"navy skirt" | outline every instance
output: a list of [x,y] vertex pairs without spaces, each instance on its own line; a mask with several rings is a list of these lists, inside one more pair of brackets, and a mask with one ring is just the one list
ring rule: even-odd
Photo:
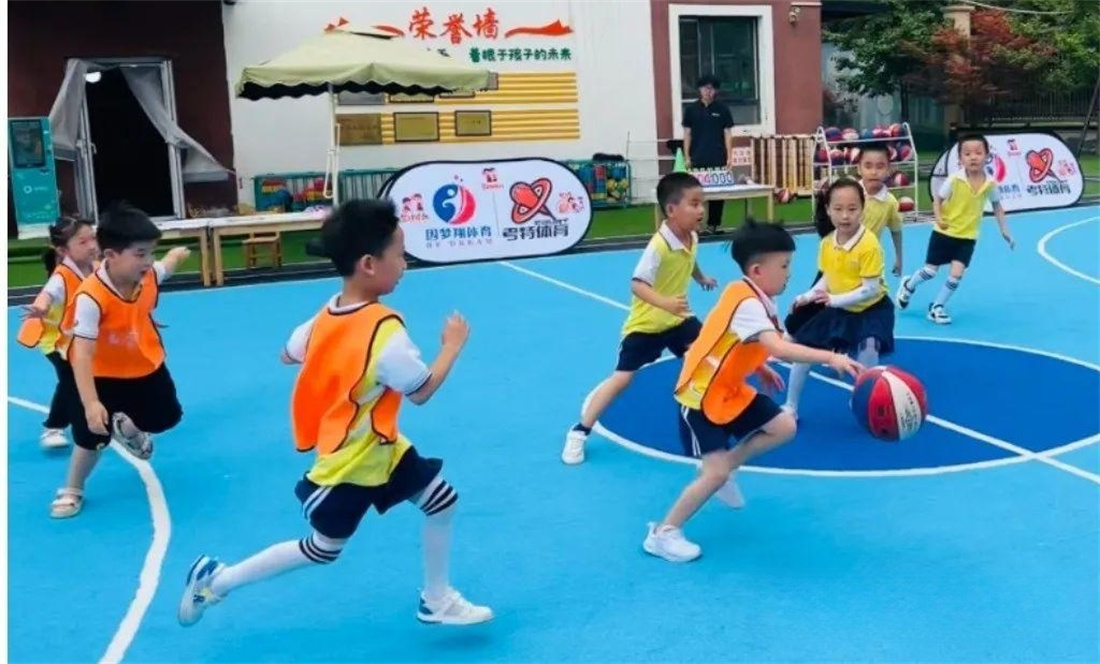
[[888,355],[894,351],[894,305],[889,296],[885,296],[866,310],[859,312],[852,312],[842,308],[824,307],[814,316],[804,322],[792,336],[796,342],[810,347],[847,353],[857,351],[862,343],[870,337],[878,341],[879,355]]

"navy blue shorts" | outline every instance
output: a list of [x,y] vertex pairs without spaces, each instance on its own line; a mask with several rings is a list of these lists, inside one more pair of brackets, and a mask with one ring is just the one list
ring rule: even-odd
[[757,433],[782,412],[781,408],[767,395],[758,393],[743,412],[726,425],[719,425],[712,422],[699,410],[680,406],[679,429],[681,441],[686,455],[697,458],[712,452],[727,450],[736,444]]
[[930,237],[926,255],[926,264],[937,266],[947,265],[957,260],[965,266],[969,266],[976,246],[976,240],[952,237],[934,230]]
[[701,332],[702,324],[698,318],[693,316],[683,320],[680,324],[663,332],[653,333],[632,332],[624,337],[621,343],[618,361],[616,371],[635,372],[643,366],[657,360],[666,348],[677,357],[682,357]]
[[346,483],[323,487],[305,477],[296,484],[295,493],[303,507],[303,513],[315,531],[330,539],[348,539],[353,535],[362,519],[373,505],[380,515],[399,503],[412,499],[423,491],[441,471],[442,459],[421,457],[414,447],[410,447],[401,458],[387,483],[379,486],[369,487]]

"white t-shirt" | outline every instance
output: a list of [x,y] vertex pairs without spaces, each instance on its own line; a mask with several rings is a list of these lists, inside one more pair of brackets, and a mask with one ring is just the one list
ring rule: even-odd
[[746,300],[737,307],[730,325],[730,331],[736,335],[743,342],[753,341],[760,333],[768,331],[778,331],[774,319],[777,315],[777,308],[773,300],[763,293],[751,280],[745,279],[752,286],[757,295],[757,299]]
[[[42,290],[50,299],[51,305],[64,304],[66,299],[66,291],[65,282],[62,276],[55,271],[49,278]],[[62,260],[62,264],[68,267],[83,279],[85,276],[77,265],[69,258],[67,257]]]
[[[379,352],[376,368],[378,382],[396,391],[409,395],[420,389],[431,378],[431,372],[428,366],[422,361],[420,351],[412,341],[403,325],[394,320],[384,322],[383,325],[399,325],[400,329],[395,331],[388,339]],[[285,347],[285,352],[290,359],[299,363],[304,361],[308,342],[314,322],[312,317],[293,331]],[[328,304],[330,313],[347,313],[367,305],[362,303],[340,307],[336,305],[338,296],[334,296]]]
[[[98,338],[99,325],[101,312],[99,307],[91,296],[82,293],[77,296],[74,304],[75,310],[75,316],[73,332],[74,336],[87,339],[94,340]],[[157,284],[160,285],[170,275],[165,265],[158,260],[153,266]],[[111,290],[117,292],[106,271],[105,263],[95,272]]]

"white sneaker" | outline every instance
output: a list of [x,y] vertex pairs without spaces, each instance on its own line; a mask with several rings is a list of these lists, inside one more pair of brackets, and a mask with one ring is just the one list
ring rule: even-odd
[[132,426],[133,422],[124,413],[115,413],[112,418],[113,430],[113,439],[119,443],[138,459],[147,460],[153,455],[153,443],[152,436],[146,432],[138,431],[133,437],[128,437],[123,434],[121,426],[124,421],[128,421]]
[[585,446],[588,435],[582,431],[575,429],[570,429],[566,437],[566,441],[561,455],[561,459],[565,464],[572,465],[582,464],[585,459]]
[[745,499],[736,482],[732,475],[715,493],[715,497],[721,502],[734,509],[742,509],[745,505]]
[[216,559],[203,555],[194,562],[188,573],[184,591],[178,610],[177,619],[182,626],[190,626],[195,624],[200,620],[205,609],[220,602],[222,598],[214,594],[211,587],[213,578],[226,567]]
[[46,428],[42,433],[40,437],[40,443],[43,448],[50,449],[62,448],[68,446],[69,442],[63,429],[52,429]]
[[940,325],[950,324],[953,321],[943,305],[930,305],[928,313],[928,319]]
[[475,605],[468,601],[456,590],[452,588],[440,600],[429,601],[422,593],[416,618],[422,622],[430,624],[463,625],[470,625],[486,622],[494,618],[492,610],[488,607]]
[[906,285],[909,277],[903,277],[898,289],[895,294],[895,299],[899,308],[903,309],[907,308],[914,291],[908,289]]
[[643,549],[648,553],[671,562],[687,562],[697,559],[701,554],[701,547],[687,540],[680,529],[671,526],[649,523],[647,536],[643,544]]

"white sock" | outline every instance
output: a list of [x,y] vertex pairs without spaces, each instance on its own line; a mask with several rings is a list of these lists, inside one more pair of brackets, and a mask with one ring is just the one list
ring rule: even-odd
[[268,579],[301,567],[330,562],[338,556],[343,546],[344,541],[327,539],[315,534],[308,538],[283,542],[272,546],[235,565],[227,567],[217,574],[211,581],[211,589],[218,597],[224,597],[230,592],[240,587]]
[[450,590],[449,575],[449,563],[453,516],[456,508],[453,504],[445,509],[432,515],[427,516],[423,527],[422,540],[424,563],[424,597],[430,601],[442,598]]
[[949,276],[933,302],[933,306],[944,306],[957,289],[960,282],[959,278]]
[[792,366],[789,374],[786,406],[797,412],[802,391],[811,368],[810,364],[797,363]]
[[904,283],[905,289],[913,293],[920,284],[935,277],[936,273],[935,271],[926,265],[909,277]]
[[869,368],[877,365],[879,361],[879,356],[876,339],[871,338],[867,338],[860,347],[856,360],[864,366]]

